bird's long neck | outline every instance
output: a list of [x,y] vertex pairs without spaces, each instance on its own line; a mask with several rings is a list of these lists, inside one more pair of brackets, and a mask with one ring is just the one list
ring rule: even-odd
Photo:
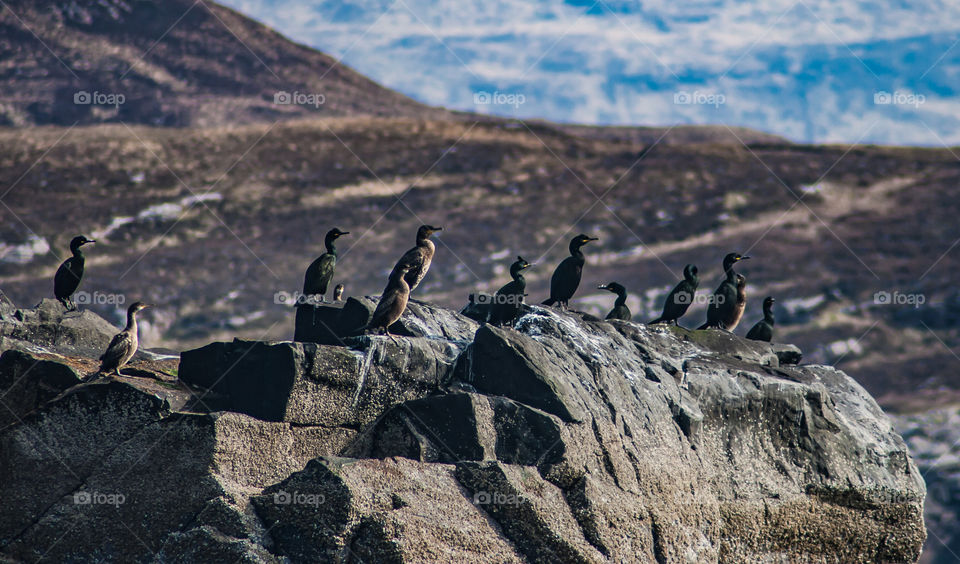
[[775,318],[772,310],[772,306],[764,308],[764,320],[772,326],[775,322]]
[[327,253],[336,256],[337,254],[335,243],[335,240],[332,238],[327,238],[325,241],[325,245]]
[[573,242],[569,246],[569,251],[572,256],[582,259],[585,257],[581,249],[581,245]]
[[75,248],[71,248],[72,254],[75,258],[82,260],[84,259],[84,256],[81,248],[79,247],[73,247]]
[[125,329],[126,331],[136,333],[137,329],[137,325],[136,312],[131,310],[127,315],[127,321]]
[[734,269],[734,265],[730,264],[726,269],[726,281],[736,284],[737,280],[737,274]]
[[429,239],[425,237],[420,239],[418,236],[417,242],[417,246],[424,248],[428,251],[428,256],[432,257],[435,252],[435,244]]
[[615,307],[619,307],[625,305],[625,304],[627,297],[625,292],[621,293],[617,293],[618,296],[615,302]]

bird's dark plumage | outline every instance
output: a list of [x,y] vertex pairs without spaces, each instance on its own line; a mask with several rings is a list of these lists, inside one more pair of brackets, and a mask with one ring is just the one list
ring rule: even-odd
[[334,293],[333,297],[334,301],[341,301],[343,296],[344,288],[344,284],[340,283],[334,288]]
[[605,318],[609,320],[614,319],[628,321],[632,320],[632,315],[629,309],[626,305],[627,290],[624,286],[616,282],[611,282],[607,284],[598,286],[598,289],[604,289],[618,295],[613,308]]
[[775,323],[775,318],[772,310],[776,299],[769,296],[764,299],[763,306],[763,310],[764,318],[756,323],[749,331],[746,336],[747,339],[761,341],[772,342],[773,330]]
[[68,309],[77,309],[71,298],[79,287],[84,273],[85,259],[81,249],[83,245],[96,241],[81,235],[73,238],[70,244],[71,257],[64,261],[57,270],[54,277],[54,295]]
[[139,345],[136,313],[150,306],[141,302],[136,302],[129,307],[127,313],[127,324],[121,332],[114,336],[106,350],[100,358],[101,364],[99,368],[100,373],[114,372],[117,376],[121,375],[120,370],[135,354]]
[[350,233],[335,228],[327,232],[324,243],[327,251],[311,263],[305,272],[303,290],[304,296],[319,296],[319,302],[325,301],[325,294],[334,275],[337,259],[337,253],[335,245],[336,238]]
[[677,284],[669,294],[664,305],[662,315],[648,324],[653,324],[666,322],[678,324],[678,319],[684,315],[693,302],[699,283],[698,270],[696,266],[692,264],[687,264],[684,269],[684,279]]
[[494,300],[490,310],[489,322],[498,325],[506,323],[513,324],[521,310],[525,293],[526,282],[522,272],[533,265],[519,256],[516,261],[511,265],[510,270],[512,281],[501,287],[494,296]]
[[417,287],[425,276],[430,266],[435,253],[435,244],[429,239],[432,234],[443,229],[442,227],[436,227],[429,225],[421,225],[417,233],[416,246],[408,251],[399,259],[394,268],[394,272],[402,265],[408,265],[409,269],[406,274],[405,279],[411,291]]
[[408,273],[414,265],[401,263],[396,266],[390,276],[388,283],[381,296],[380,300],[370,321],[365,329],[375,331],[381,330],[389,336],[389,327],[401,317],[406,307],[410,293],[410,287],[405,278]]
[[[738,275],[734,270],[734,266],[737,262],[751,258],[737,253],[729,253],[724,257],[723,266],[726,277],[713,294],[707,312],[707,321],[697,329],[705,329],[711,327],[725,329],[731,332],[740,321],[745,305],[745,289],[738,289]],[[738,304],[740,297],[744,300],[742,304]]]
[[550,298],[541,303],[548,305],[559,304],[565,308],[578,288],[581,280],[583,267],[585,263],[585,258],[581,248],[588,243],[599,239],[581,234],[571,240],[569,246],[570,256],[563,260],[554,271],[551,280]]

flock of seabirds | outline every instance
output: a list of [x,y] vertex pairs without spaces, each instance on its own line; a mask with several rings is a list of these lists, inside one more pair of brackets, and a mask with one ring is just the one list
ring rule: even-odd
[[[399,259],[392,270],[380,300],[364,332],[381,332],[389,335],[388,329],[405,311],[411,292],[423,281],[437,249],[429,237],[443,228],[423,224],[417,231],[416,244]],[[736,264],[751,257],[729,252],[723,259],[724,278],[708,301],[707,320],[697,330],[715,328],[732,332],[742,320],[746,304],[746,278],[734,270]],[[570,255],[557,266],[551,278],[550,297],[542,303],[549,306],[556,305],[565,309],[579,287],[585,263],[584,246],[599,239],[580,233],[569,242]],[[510,267],[511,281],[499,289],[492,297],[486,317],[486,322],[497,325],[513,324],[521,313],[526,289],[524,273],[532,264],[518,256]],[[138,348],[137,314],[150,305],[136,301],[128,307],[126,327],[113,338],[100,359],[101,364],[96,374],[113,373],[119,376],[121,368],[132,359]],[[303,295],[324,304],[337,262],[336,239],[350,233],[334,228],[327,232],[324,242],[326,251],[309,265],[304,276]],[[82,247],[96,241],[81,235],[73,238],[70,244],[71,256],[60,265],[54,277],[54,295],[69,310],[78,309],[72,298],[82,281],[85,260]],[[678,321],[693,303],[699,282],[697,265],[687,264],[683,272],[683,279],[668,293],[661,315],[648,324],[669,323],[679,325]],[[747,339],[771,342],[775,320],[772,309],[775,302],[774,297],[766,297],[763,302],[763,319],[756,323],[746,335]],[[627,290],[622,284],[611,282],[597,287],[617,294],[617,300],[605,319],[630,321],[633,317],[626,304]],[[333,292],[334,302],[342,299],[343,285],[338,283]]]

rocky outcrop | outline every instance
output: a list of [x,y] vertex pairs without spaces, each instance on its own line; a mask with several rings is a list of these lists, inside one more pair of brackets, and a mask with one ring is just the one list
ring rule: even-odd
[[925,521],[929,533],[921,560],[925,564],[946,564],[956,562],[960,553],[960,535],[957,530],[957,524],[960,520],[960,408],[953,406],[923,412],[893,416],[895,427],[903,436],[927,486],[928,492],[924,505]]
[[[830,366],[802,366],[797,348],[744,341],[726,333],[610,322],[538,307],[527,308],[514,328],[495,328],[423,303],[411,306],[391,336],[355,336],[352,327],[376,302],[365,298],[337,307],[300,308],[297,333],[328,325],[326,338],[315,331],[313,342],[226,342],[183,353],[177,380],[128,377],[75,385],[70,364],[14,352],[0,360],[1,382],[37,381],[19,389],[23,415],[0,432],[0,495],[6,501],[0,511],[0,555],[19,562],[47,558],[75,561],[416,562],[569,562],[916,561],[926,535],[921,512],[926,488],[901,439],[872,398],[853,380]],[[43,370],[24,372],[24,365],[45,361]]]

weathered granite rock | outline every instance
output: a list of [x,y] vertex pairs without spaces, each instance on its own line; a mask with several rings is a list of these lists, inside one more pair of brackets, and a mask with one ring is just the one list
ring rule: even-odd
[[236,341],[229,343],[215,343],[182,354],[179,375],[181,381],[199,389],[209,390],[216,398],[218,408],[243,413],[269,421],[285,421],[298,424],[358,427],[368,424],[393,405],[429,394],[450,377],[460,350],[447,341],[424,338],[401,338],[371,336],[354,339],[354,349],[308,343],[286,342],[271,343]]
[[[347,346],[349,338],[360,335],[363,329],[370,321],[378,303],[378,298],[368,297],[350,297],[342,304],[329,304],[319,305],[305,303],[297,307],[294,340],[298,342],[310,342],[322,344]],[[471,340],[478,326],[476,322],[468,317],[418,300],[410,300],[407,309],[398,321],[390,327],[391,333],[404,336],[437,338],[465,344]]]
[[[262,421],[237,413],[181,414],[167,412],[162,401],[127,384],[110,382],[80,386],[42,411],[0,435],[0,495],[5,500],[0,515],[0,545],[5,556],[31,562],[43,556],[57,560],[144,561],[162,548],[174,560],[192,554],[213,554],[215,549],[193,544],[184,545],[180,533],[212,543],[224,535],[257,545],[249,549],[252,554],[264,552],[265,535],[249,507],[248,495],[290,474],[318,455],[338,453],[356,434],[345,428],[304,427]],[[247,546],[242,542],[232,540],[216,550],[240,550]],[[56,542],[71,531],[66,524],[75,526],[76,537],[66,542]]]
[[[23,384],[6,385],[32,409],[0,433],[0,557],[15,560],[111,561],[370,562],[591,562],[916,561],[925,536],[921,512],[926,488],[902,441],[872,398],[851,378],[831,367],[798,365],[800,352],[788,346],[748,342],[726,333],[612,322],[531,306],[513,328],[482,327],[456,314],[414,304],[398,329],[418,336],[344,338],[341,347],[311,343],[216,343],[182,355],[178,382],[157,381],[168,393],[132,378],[75,386],[50,399],[70,378],[46,380],[22,367],[40,357],[0,356],[0,383],[20,378]],[[358,320],[373,302],[353,301]],[[223,412],[184,414],[183,409]]]
[[16,423],[39,406],[53,399],[66,390],[81,383],[83,375],[73,367],[49,357],[37,356],[15,349],[9,349],[0,354],[0,392],[4,408],[0,410],[0,429],[4,429],[12,424]]
[[0,350],[17,349],[32,351],[54,352],[58,354],[99,358],[119,329],[89,310],[67,312],[58,301],[51,299],[43,299],[35,309],[18,309],[0,319]]

